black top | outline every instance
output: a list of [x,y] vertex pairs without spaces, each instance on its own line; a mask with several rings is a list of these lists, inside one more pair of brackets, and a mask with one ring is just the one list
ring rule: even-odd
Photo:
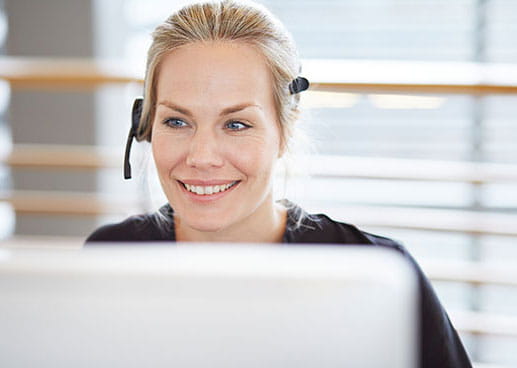
[[[430,283],[416,262],[402,245],[390,239],[371,234],[361,231],[352,225],[337,222],[322,214],[304,216],[301,225],[296,226],[297,216],[302,211],[299,207],[295,206],[289,208],[286,229],[283,236],[283,243],[313,243],[348,244],[386,247],[399,252],[412,264],[418,276],[420,295],[420,338],[421,362],[420,366],[424,368],[472,367],[462,344],[445,311],[442,307]],[[157,213],[146,215],[133,216],[120,223],[102,226],[89,236],[86,242],[129,242],[152,241],[175,241],[173,211],[169,205],[165,205]]]

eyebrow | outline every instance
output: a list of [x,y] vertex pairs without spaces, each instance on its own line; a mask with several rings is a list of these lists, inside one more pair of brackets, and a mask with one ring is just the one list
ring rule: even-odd
[[[253,103],[243,103],[227,107],[221,111],[219,115],[222,116],[241,111],[245,109],[251,107],[255,107],[261,109],[263,108],[261,106]],[[179,106],[175,104],[170,101],[160,101],[157,105],[162,105],[168,108],[176,111],[191,118],[193,117],[193,113],[187,109],[183,107]]]

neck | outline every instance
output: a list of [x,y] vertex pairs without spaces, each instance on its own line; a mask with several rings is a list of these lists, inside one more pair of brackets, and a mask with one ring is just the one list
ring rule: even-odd
[[175,215],[175,232],[177,241],[204,242],[225,242],[262,243],[281,243],[285,230],[287,218],[287,211],[281,204],[275,204],[270,197],[266,203],[268,205],[262,206],[251,215],[228,228],[218,231],[200,231],[189,227],[182,223],[181,217]]

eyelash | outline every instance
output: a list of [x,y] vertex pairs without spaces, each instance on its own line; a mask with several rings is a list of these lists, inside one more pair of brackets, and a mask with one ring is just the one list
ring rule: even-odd
[[[252,127],[251,126],[251,125],[245,123],[237,120],[232,120],[225,123],[225,129],[227,129],[231,131],[240,131],[245,130]],[[175,129],[179,129],[183,128],[189,124],[184,121],[184,120],[177,118],[168,118],[163,121],[164,126],[165,125],[166,125],[171,128]],[[230,123],[231,124],[239,124],[243,127],[237,129],[233,129],[229,128]],[[184,124],[180,126],[171,124],[171,122],[180,122]]]
[[[175,118],[168,118],[163,120],[163,124],[169,127],[174,129],[178,129],[182,128],[188,124],[181,119]],[[174,125],[170,122],[181,122],[185,125],[177,126],[179,125]]]
[[[245,130],[251,128],[251,125],[249,125],[243,122],[236,120],[230,120],[232,121],[228,121],[225,125],[226,128],[233,131],[240,131]],[[236,129],[230,129],[227,127],[231,124],[238,124],[242,125],[242,128]]]

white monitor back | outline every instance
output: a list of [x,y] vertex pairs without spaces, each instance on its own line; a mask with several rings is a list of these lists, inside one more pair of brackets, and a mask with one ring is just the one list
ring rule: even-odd
[[386,367],[407,368],[416,366],[418,353],[417,308],[417,283],[411,266],[397,252],[373,247],[238,245],[195,245],[161,246],[142,244],[138,246],[96,246],[77,251],[0,251],[0,366],[5,367],[247,367],[287,368],[292,367]]

